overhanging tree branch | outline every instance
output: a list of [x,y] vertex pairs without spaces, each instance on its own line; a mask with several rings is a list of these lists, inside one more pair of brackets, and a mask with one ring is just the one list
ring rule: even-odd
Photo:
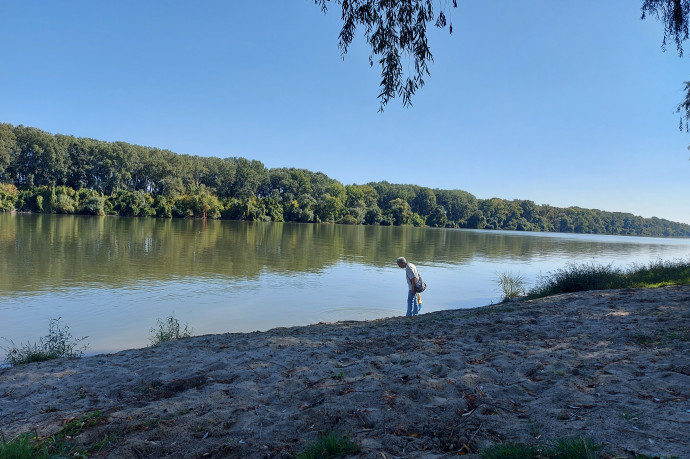
[[[424,85],[424,75],[430,75],[428,62],[433,62],[433,57],[427,42],[427,23],[433,22],[438,28],[444,28],[449,24],[449,31],[452,35],[452,21],[448,21],[447,11],[450,7],[457,8],[457,0],[441,1],[441,10],[438,15],[434,16],[433,0],[332,0],[336,4],[340,5],[343,24],[339,36],[338,46],[344,58],[354,38],[358,25],[363,27],[365,40],[372,50],[368,60],[373,67],[375,55],[381,70],[381,79],[379,97],[381,111],[392,98],[401,97],[404,106],[412,106],[411,99],[415,92]],[[401,62],[402,56],[407,56],[414,60],[414,69],[407,73]],[[314,0],[325,13],[331,0]]]
[[[647,15],[652,15],[662,22],[664,26],[664,33],[662,43],[662,48],[665,52],[668,39],[674,41],[679,57],[683,56],[684,52],[683,48],[684,42],[690,38],[690,29],[689,25],[690,13],[690,0],[643,0],[642,7],[642,19],[645,19]],[[681,131],[684,130],[689,133],[690,107],[690,82],[686,80],[684,90],[686,94],[685,99],[677,107],[676,112],[680,114],[679,127]]]

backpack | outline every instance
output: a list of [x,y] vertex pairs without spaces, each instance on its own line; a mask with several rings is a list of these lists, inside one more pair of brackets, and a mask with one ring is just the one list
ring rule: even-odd
[[419,293],[424,292],[427,287],[426,283],[423,280],[420,274],[417,283],[416,281],[415,288],[415,293]]

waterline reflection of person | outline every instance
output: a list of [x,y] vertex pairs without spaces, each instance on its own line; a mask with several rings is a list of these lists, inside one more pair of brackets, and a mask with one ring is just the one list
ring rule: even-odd
[[406,316],[417,316],[419,311],[418,310],[417,296],[415,291],[415,287],[418,280],[419,276],[416,266],[412,263],[408,263],[404,257],[400,257],[396,260],[398,267],[405,269],[405,275],[408,287],[407,309]]

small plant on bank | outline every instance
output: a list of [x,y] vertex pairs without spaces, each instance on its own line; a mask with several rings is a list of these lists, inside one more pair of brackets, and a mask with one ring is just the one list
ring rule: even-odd
[[150,340],[153,346],[157,345],[164,342],[172,341],[193,336],[192,335],[192,330],[187,323],[181,330],[180,323],[173,313],[164,320],[157,319],[157,327],[153,327],[150,331],[152,334]]
[[346,436],[337,434],[331,431],[320,435],[318,439],[308,445],[304,451],[297,455],[297,459],[329,459],[351,454],[356,454],[359,450],[359,446]]
[[505,272],[498,275],[498,278],[496,282],[503,295],[503,301],[510,301],[518,297],[525,295],[525,283],[524,276],[520,274],[516,274]]
[[8,441],[4,437],[0,438],[0,457],[7,458],[27,459],[39,457],[47,457],[47,454],[41,454],[36,445],[35,439],[38,437],[35,431],[34,432],[22,434]]
[[88,344],[81,344],[89,337],[74,338],[70,332],[68,326],[60,323],[61,318],[50,319],[48,335],[41,337],[37,343],[28,343],[17,346],[13,341],[9,341],[10,347],[4,349],[7,354],[5,362],[13,366],[20,364],[44,361],[61,358],[77,358],[83,356],[85,350],[88,349]]
[[561,438],[552,443],[532,446],[516,443],[509,442],[492,446],[481,451],[480,454],[483,459],[597,459],[601,456],[596,452],[603,447],[595,444],[590,438],[582,437],[575,438]]
[[39,437],[36,431],[27,432],[7,441],[4,436],[0,437],[0,458],[35,459],[62,457],[88,457],[89,453],[101,450],[109,445],[115,437],[106,435],[103,439],[87,446],[86,450],[74,445],[73,438],[89,428],[106,423],[108,419],[99,411],[97,410],[85,416],[73,419],[65,424],[60,430],[48,437]]

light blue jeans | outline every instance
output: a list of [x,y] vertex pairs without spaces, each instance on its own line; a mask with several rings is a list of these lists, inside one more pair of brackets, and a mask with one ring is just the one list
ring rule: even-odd
[[417,295],[412,290],[408,290],[407,307],[407,311],[406,316],[418,316],[418,310]]

